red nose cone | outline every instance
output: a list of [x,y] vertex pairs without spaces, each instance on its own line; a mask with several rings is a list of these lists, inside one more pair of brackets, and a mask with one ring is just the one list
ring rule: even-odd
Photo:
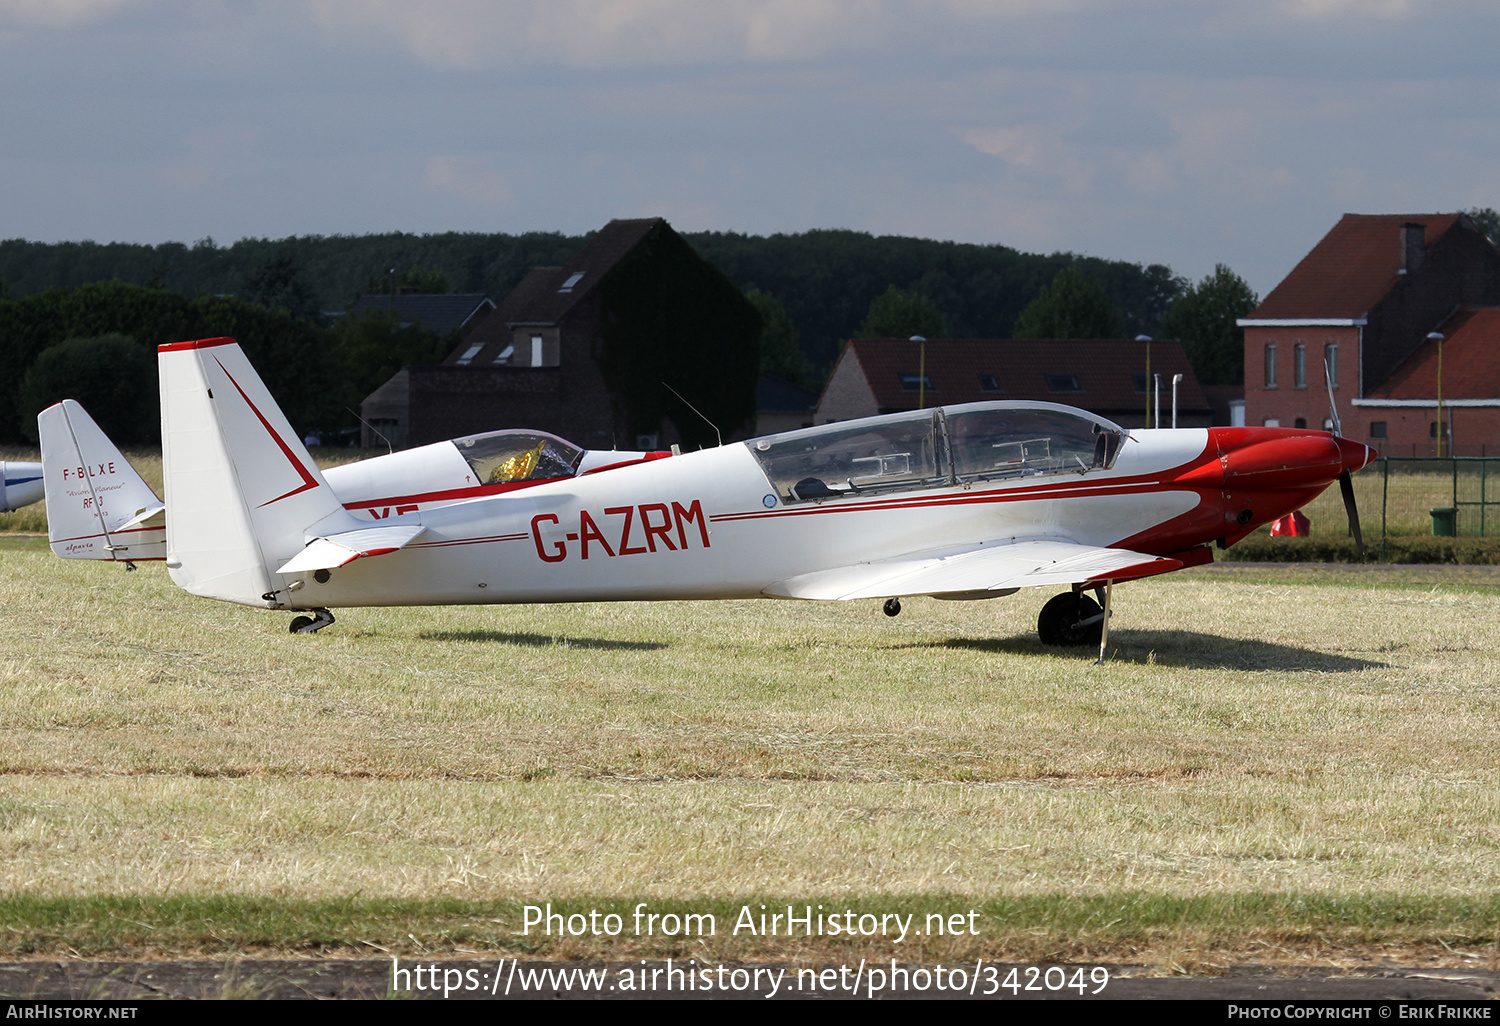
[[1345,438],[1335,438],[1346,468],[1351,472],[1358,471],[1369,464],[1377,455],[1375,450],[1368,446]]

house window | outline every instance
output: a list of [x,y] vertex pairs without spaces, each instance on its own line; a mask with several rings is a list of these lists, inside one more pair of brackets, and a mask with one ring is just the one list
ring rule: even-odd
[[934,387],[929,376],[914,374],[900,374],[902,389],[908,391],[935,391]]
[[1147,390],[1147,375],[1138,373],[1134,375],[1135,391],[1139,393],[1145,393]]
[[571,293],[574,287],[579,283],[586,273],[580,271],[570,275],[559,289],[559,293]]
[[497,354],[493,361],[493,365],[508,365],[514,354],[514,345],[507,345],[501,352]]
[[1267,418],[1263,420],[1263,427],[1279,427],[1280,423],[1278,418]]
[[1369,426],[1369,437],[1373,439],[1385,439],[1388,437],[1387,432],[1387,422],[1381,421],[1372,421]]
[[998,392],[1002,391],[996,375],[990,374],[979,374],[978,377],[980,389],[985,392]]
[[476,343],[469,346],[459,359],[456,361],[456,365],[465,366],[469,365],[474,357],[478,354],[483,347],[483,343]]
[[1276,388],[1276,349],[1275,344],[1265,346],[1265,360],[1264,375],[1265,379],[1264,388]]
[[1444,440],[1449,438],[1449,425],[1445,422],[1441,424],[1438,421],[1430,422],[1429,437],[1436,440],[1439,436],[1440,425],[1441,427],[1441,436]]
[[1075,374],[1046,374],[1049,389],[1054,392],[1079,392],[1083,390]]
[[1334,344],[1326,344],[1324,348],[1325,352],[1325,366],[1329,387],[1338,388],[1338,346]]
[[1294,346],[1294,387],[1300,389],[1306,388],[1306,345],[1299,343]]
[[535,334],[531,336],[531,366],[536,367],[542,366],[543,362],[543,336],[539,334]]
[[1294,427],[1298,429],[1305,429],[1307,426],[1306,418],[1300,417],[1294,419]]

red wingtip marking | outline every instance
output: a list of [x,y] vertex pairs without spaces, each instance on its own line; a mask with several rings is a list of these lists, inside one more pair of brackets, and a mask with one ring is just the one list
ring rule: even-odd
[[159,345],[158,351],[162,352],[201,349],[225,345],[235,344],[236,340],[229,337],[216,337],[213,338]]

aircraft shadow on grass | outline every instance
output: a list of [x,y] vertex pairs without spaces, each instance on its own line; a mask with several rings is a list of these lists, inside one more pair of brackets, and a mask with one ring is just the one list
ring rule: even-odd
[[[1254,640],[1236,639],[1185,631],[1111,631],[1107,661],[1207,669],[1276,670],[1344,673],[1391,667],[1391,663]],[[998,654],[1049,655],[1073,660],[1097,652],[1097,648],[1056,648],[1043,645],[1034,636],[996,639],[953,638],[941,641],[895,646],[903,648],[958,648]]]
[[627,650],[645,651],[658,650],[668,647],[666,643],[660,642],[571,637],[563,635],[550,635],[479,630],[467,631],[430,632],[419,635],[423,640],[505,644],[544,648],[556,647],[598,650]]

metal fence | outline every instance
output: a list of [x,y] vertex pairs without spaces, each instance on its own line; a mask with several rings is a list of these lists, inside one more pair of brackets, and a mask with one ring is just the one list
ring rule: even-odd
[[[1370,469],[1378,473],[1380,486],[1382,559],[1388,535],[1423,533],[1482,538],[1500,533],[1500,457],[1405,457],[1381,456]],[[1359,476],[1369,483],[1369,471]]]

